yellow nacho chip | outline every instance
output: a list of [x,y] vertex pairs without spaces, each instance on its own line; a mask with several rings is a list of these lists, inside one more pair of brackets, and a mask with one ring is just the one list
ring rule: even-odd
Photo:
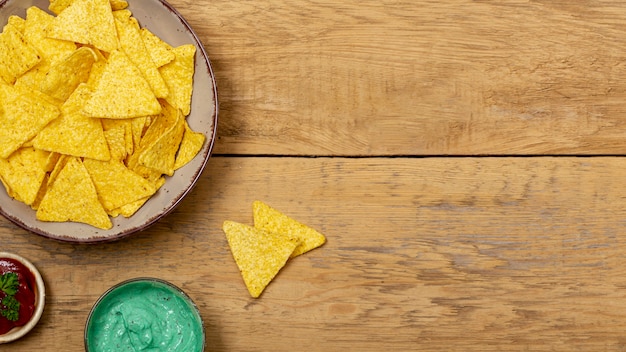
[[169,96],[166,98],[171,105],[182,110],[183,114],[186,116],[190,113],[191,105],[191,100],[193,88],[193,77],[195,66],[195,59],[196,47],[192,43],[174,48],[175,58],[173,61],[159,68],[159,70],[169,89]]
[[105,118],[131,118],[158,114],[161,110],[161,106],[144,77],[123,51],[116,50],[110,54],[106,65],[96,85],[94,92],[84,108],[86,116]]
[[144,44],[146,48],[150,54],[153,61],[158,68],[174,60],[176,56],[172,46],[165,42],[153,33],[148,29],[144,27],[140,29],[140,34],[142,38]]
[[128,2],[125,0],[110,0],[111,7],[113,11],[122,10],[127,8],[128,6]]
[[33,67],[41,60],[39,53],[32,45],[25,40],[23,35],[14,25],[7,24],[0,35],[0,79],[7,83],[13,84],[16,79]]
[[121,162],[125,160],[128,155],[126,147],[125,138],[126,130],[124,125],[119,125],[104,131],[105,138],[109,146],[109,150],[111,155],[111,160],[116,160]]
[[241,273],[246,286],[251,296],[255,298],[259,297],[263,291],[271,281],[285,265],[291,254],[299,243],[295,238],[280,234],[274,234],[243,224],[231,221],[225,221],[223,224],[223,230],[226,235],[230,249]]
[[101,229],[108,229],[112,227],[111,221],[100,202],[94,185],[86,169],[80,159],[72,157],[67,162],[49,188],[38,207],[36,214],[37,219],[44,221],[49,221],[60,222],[71,221],[85,223]]
[[0,176],[6,184],[19,198],[19,200],[28,205],[33,204],[46,175],[46,170],[49,153],[29,147],[30,148],[22,148],[13,153],[8,159],[0,159]]
[[144,44],[139,31],[139,26],[128,10],[116,11],[114,15],[120,43],[121,50],[125,52],[129,58],[141,72],[149,84],[156,97],[163,98],[168,95],[168,88]]
[[74,0],[57,15],[48,27],[48,36],[52,38],[59,39],[85,44],[92,45],[97,48],[106,52],[111,52],[118,49],[119,45],[113,16],[111,6],[109,0]]
[[39,92],[35,91],[22,92],[10,86],[4,84],[0,84],[0,127],[0,142],[0,158],[6,158],[26,142],[32,138],[45,126],[51,121],[59,116],[60,112],[56,105],[51,102],[50,98]]
[[40,87],[40,91],[52,97],[61,101],[67,100],[79,84],[87,82],[90,75],[91,69],[93,64],[97,59],[96,53],[88,47],[81,47],[75,51],[63,60],[52,66],[41,83]]
[[[146,143],[141,143],[139,152],[139,162],[142,166],[159,171],[160,173],[172,176],[174,172],[176,154],[179,148],[184,132],[184,126],[185,120],[180,110],[173,107],[166,103],[164,103],[162,112],[147,130],[146,135]],[[153,130],[157,130],[160,132],[155,132],[156,137],[153,142],[149,142],[151,138]]]
[[273,233],[288,234],[297,238],[300,240],[300,244],[291,255],[292,258],[309,251],[322,245],[326,242],[325,236],[312,228],[293,219],[264,203],[260,201],[253,201],[253,207],[254,227]]
[[89,96],[90,92],[88,88],[85,84],[81,84],[74,92],[62,107],[60,117],[49,123],[46,127],[41,130],[33,140],[33,144],[36,148],[49,151],[77,157],[84,157],[107,161],[111,158],[109,149],[100,120],[85,116],[81,113],[81,107]]
[[74,42],[56,39],[48,37],[46,29],[54,20],[53,16],[35,6],[27,8],[24,32],[25,39],[36,48],[41,55],[42,60],[46,60],[47,64],[51,65],[64,59],[76,49],[76,45]]
[[[51,0],[48,8],[52,13],[58,14],[68,7],[71,3],[76,0]],[[113,11],[118,10],[124,9],[128,7],[127,1],[123,0],[110,0],[110,4]]]
[[114,161],[106,162],[85,158],[83,162],[93,181],[101,203],[106,211],[108,211],[119,208],[125,205],[150,196],[156,191],[154,185],[142,177],[130,170],[121,161]]
[[204,134],[198,132],[194,132],[188,125],[186,120],[184,124],[185,127],[183,137],[175,160],[174,169],[176,170],[187,164],[189,162],[195,157],[202,148],[203,145],[206,138]]
[[22,18],[16,15],[10,15],[8,19],[8,24],[14,26],[20,33],[24,34],[25,30],[25,19]]
[[[110,216],[116,217],[120,215],[127,218],[131,217],[134,213],[138,211],[151,197],[146,197],[141,199],[140,199],[131,203],[123,205],[124,206],[112,210],[108,212]],[[161,177],[153,182],[154,187],[157,191],[165,182],[165,177]]]

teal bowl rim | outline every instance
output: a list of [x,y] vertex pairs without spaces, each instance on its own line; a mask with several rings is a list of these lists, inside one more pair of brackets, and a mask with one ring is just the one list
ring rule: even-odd
[[88,342],[89,342],[88,336],[89,324],[92,318],[92,316],[95,310],[99,305],[110,293],[119,288],[137,282],[150,282],[164,285],[179,293],[183,298],[196,313],[198,315],[202,333],[202,348],[199,352],[204,352],[206,341],[206,333],[203,318],[198,307],[191,297],[184,291],[176,285],[166,280],[153,277],[137,277],[122,281],[108,288],[96,301],[91,308],[86,321],[84,331],[84,343],[85,351],[89,352]]

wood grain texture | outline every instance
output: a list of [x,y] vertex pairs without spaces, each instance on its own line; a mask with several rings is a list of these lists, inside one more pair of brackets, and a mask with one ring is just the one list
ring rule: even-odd
[[[0,219],[2,250],[14,251],[31,259],[41,270],[48,287],[47,306],[40,324],[30,335],[11,345],[14,351],[82,351],[83,326],[91,306],[104,290],[118,281],[137,276],[154,276],[169,280],[183,288],[197,303],[206,324],[208,351],[414,351],[579,351],[620,351],[626,347],[623,332],[626,328],[626,247],[624,218],[626,191],[618,182],[626,177],[626,160],[614,157],[468,158],[213,158],[196,188],[174,212],[147,231],[119,242],[101,245],[72,245],[50,241],[23,231]],[[225,219],[252,224],[251,202],[260,199],[326,234],[329,241],[322,247],[289,262],[258,300],[249,297],[220,228]]]
[[215,152],[225,154],[325,155],[566,154],[621,154],[625,153],[626,33],[626,4],[618,1],[488,1],[466,0],[438,1],[332,1],[328,0],[196,1],[171,0],[172,4],[184,15],[199,34],[215,66],[220,97],[220,144]]

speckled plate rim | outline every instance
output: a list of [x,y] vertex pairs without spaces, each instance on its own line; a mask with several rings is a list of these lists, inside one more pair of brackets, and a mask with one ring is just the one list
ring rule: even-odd
[[88,351],[88,336],[89,326],[94,312],[101,302],[110,294],[117,289],[136,282],[148,282],[155,283],[159,285],[166,286],[179,294],[196,314],[198,317],[202,332],[202,350],[196,352],[202,352],[205,350],[206,340],[206,334],[203,317],[197,305],[191,297],[186,292],[176,285],[166,280],[153,277],[137,277],[122,281],[110,287],[103,293],[100,296],[94,303],[85,322],[84,335],[84,343],[85,351]]
[[[218,121],[218,93],[213,70],[210,60],[200,40],[189,24],[177,10],[164,0],[128,0],[129,8],[142,27],[146,27],[172,45],[193,44],[197,47],[191,112],[187,119],[191,128],[205,134],[206,142],[199,154],[188,164],[175,172],[174,176],[166,178],[166,183],[138,212],[128,219],[121,216],[112,219],[113,227],[108,230],[103,230],[84,224],[69,222],[60,223],[42,222],[35,218],[35,211],[28,206],[11,198],[3,187],[0,187],[0,214],[18,226],[38,235],[63,242],[92,244],[115,241],[144,230],[173,211],[193,188],[201,176],[211,155],[216,137]],[[46,11],[48,0],[0,0],[0,27],[5,25],[10,15],[25,16],[25,9],[31,6],[37,6]]]
[[28,260],[20,255],[13,253],[0,251],[0,258],[10,258],[21,262],[33,275],[37,284],[35,298],[36,306],[32,316],[28,323],[20,327],[13,328],[9,333],[0,336],[0,344],[9,343],[17,340],[21,338],[31,331],[38,323],[44,311],[46,293],[44,281],[38,269]]

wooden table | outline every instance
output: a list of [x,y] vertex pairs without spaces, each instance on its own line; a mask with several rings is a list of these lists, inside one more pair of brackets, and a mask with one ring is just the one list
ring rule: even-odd
[[[13,351],[83,351],[83,328],[90,307],[104,290],[122,280],[139,276],[158,276],[182,287],[199,305],[207,333],[207,351],[624,351],[626,347],[626,142],[626,4],[620,1],[523,0],[501,1],[446,0],[442,1],[220,0],[204,1],[170,0],[200,36],[212,61],[220,96],[218,137],[213,155],[197,187],[174,212],[148,230],[118,242],[96,245],[75,245],[47,240],[0,219],[1,249],[24,255],[40,268],[48,286],[47,307],[40,323],[27,337],[10,345]],[[290,261],[259,299],[249,297],[220,227],[225,219],[252,224],[251,202],[260,199],[324,233],[329,240],[323,247]]]

